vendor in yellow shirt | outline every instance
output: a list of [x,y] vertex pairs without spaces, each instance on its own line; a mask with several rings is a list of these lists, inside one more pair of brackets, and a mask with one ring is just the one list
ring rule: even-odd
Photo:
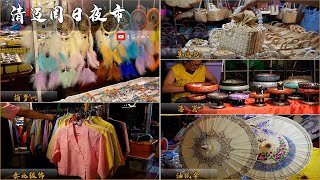
[[190,94],[189,92],[185,92],[184,87],[185,84],[193,82],[203,82],[207,81],[213,84],[217,84],[217,80],[215,77],[206,67],[203,63],[202,60],[187,60],[189,61],[184,61],[181,63],[176,64],[172,66],[167,75],[164,81],[162,88],[162,92],[165,93],[171,93],[171,102],[176,103],[186,102],[186,101],[185,97]]

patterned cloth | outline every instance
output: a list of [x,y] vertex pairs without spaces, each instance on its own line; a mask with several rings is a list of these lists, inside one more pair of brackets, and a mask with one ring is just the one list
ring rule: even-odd
[[303,9],[304,17],[300,25],[308,32],[309,31],[319,32],[319,10],[320,9],[307,7]]

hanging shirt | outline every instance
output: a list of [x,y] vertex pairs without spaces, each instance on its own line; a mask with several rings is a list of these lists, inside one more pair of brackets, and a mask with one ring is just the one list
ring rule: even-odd
[[118,167],[125,164],[124,161],[124,157],[123,157],[121,149],[116,132],[112,124],[109,123],[104,120],[100,117],[94,116],[90,116],[92,117],[88,117],[88,120],[90,120],[94,123],[98,125],[102,126],[108,129],[111,135],[113,147],[114,147],[114,172],[116,171]]
[[108,172],[105,161],[105,140],[101,134],[97,131],[83,124],[80,126],[71,124],[57,130],[57,136],[52,157],[51,162],[57,165],[58,169],[59,175],[68,176],[78,176],[84,179],[94,179],[100,176],[101,179],[107,178]]
[[[174,85],[176,86],[183,87],[185,84],[193,82],[205,82],[206,65],[202,65],[192,74],[188,73],[183,65],[184,64],[178,63],[180,64],[176,64],[170,68],[173,72],[175,77],[175,80]],[[178,99],[184,97],[185,97],[191,93],[188,92],[182,92],[178,93],[174,93],[172,96],[171,101],[174,102]]]
[[11,120],[14,120],[17,114],[20,110],[20,107],[12,105],[13,104],[7,103],[1,103],[1,117],[4,118]]
[[114,167],[114,162],[113,164],[114,158],[114,150],[112,146],[112,142],[109,131],[107,129],[100,126],[94,124],[90,124],[86,122],[85,124],[90,128],[92,128],[98,131],[105,139],[106,143],[105,142],[106,152],[106,158],[105,163],[106,161],[106,167],[107,167],[109,171]]
[[72,114],[68,114],[68,115],[63,116],[58,119],[53,130],[53,132],[49,143],[48,146],[46,157],[49,159],[51,159],[53,151],[54,146],[56,141],[56,132],[59,128],[67,126],[66,125],[66,123],[62,123],[66,120],[71,119],[69,118],[73,115]]

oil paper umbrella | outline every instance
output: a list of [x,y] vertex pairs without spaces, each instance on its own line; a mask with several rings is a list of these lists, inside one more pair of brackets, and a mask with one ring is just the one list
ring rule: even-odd
[[307,131],[300,125],[294,121],[286,117],[274,116],[269,117],[260,116],[247,120],[247,122],[252,128],[255,133],[259,143],[259,154],[256,162],[253,167],[246,175],[254,179],[284,179],[297,174],[304,168],[309,161],[312,149],[312,144],[311,139]]
[[251,128],[240,118],[233,116],[203,116],[189,125],[185,131],[179,145],[179,156],[182,167],[188,171],[189,170],[197,169],[201,177],[210,178],[228,178],[235,179],[248,172],[253,166],[256,160],[258,152],[258,142]]
[[320,149],[318,148],[313,148],[312,153],[310,160],[303,170],[296,175],[289,178],[289,180],[296,180],[307,179],[316,180],[320,179],[320,170],[319,166],[320,158]]

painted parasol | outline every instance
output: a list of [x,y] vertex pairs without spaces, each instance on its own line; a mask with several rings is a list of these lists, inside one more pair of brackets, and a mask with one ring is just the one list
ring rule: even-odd
[[210,178],[228,178],[235,179],[248,172],[253,166],[256,160],[258,152],[258,142],[251,128],[240,118],[233,116],[203,116],[189,125],[185,131],[179,145],[179,156],[182,167],[188,171],[189,170],[197,169],[201,177]]
[[320,149],[318,148],[313,148],[312,153],[310,160],[306,166],[305,166],[303,170],[296,175],[289,178],[289,180],[298,180],[305,179],[316,180],[320,179],[320,170],[319,166],[320,158]]
[[258,138],[259,146],[259,154],[256,162],[253,167],[246,175],[254,179],[285,179],[298,173],[303,169],[308,162],[312,151],[312,144],[310,136],[303,127],[289,118],[277,116],[267,117],[263,116],[259,116],[246,121],[252,128]]

